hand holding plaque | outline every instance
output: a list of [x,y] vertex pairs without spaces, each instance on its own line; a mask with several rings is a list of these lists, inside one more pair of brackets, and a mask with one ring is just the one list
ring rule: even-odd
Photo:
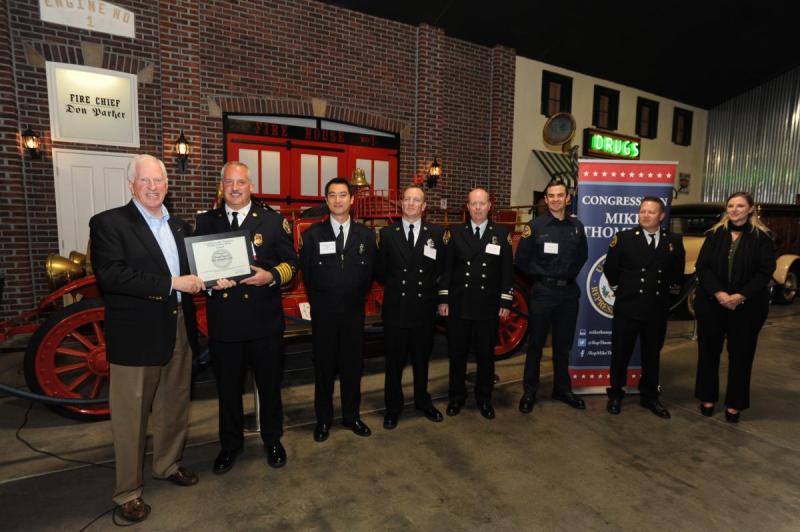
[[234,231],[232,232],[190,237],[185,239],[187,257],[191,272],[204,280],[206,288],[214,286],[218,279],[227,279],[237,281],[251,276],[252,249],[250,244],[249,233],[245,231]]

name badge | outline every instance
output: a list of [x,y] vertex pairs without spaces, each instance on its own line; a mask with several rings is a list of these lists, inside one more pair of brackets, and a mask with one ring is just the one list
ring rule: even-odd
[[424,255],[425,256],[431,259],[435,260],[437,255],[437,250],[434,248],[430,247],[426,245],[426,246],[423,247],[423,251]]
[[498,255],[499,257],[501,249],[500,245],[496,244],[492,244],[490,243],[486,245],[485,252],[489,254]]
[[544,253],[549,254],[558,254],[558,243],[550,242],[545,242],[544,247]]
[[325,242],[319,242],[319,251],[320,255],[332,254],[336,254],[336,245],[335,241],[329,241]]

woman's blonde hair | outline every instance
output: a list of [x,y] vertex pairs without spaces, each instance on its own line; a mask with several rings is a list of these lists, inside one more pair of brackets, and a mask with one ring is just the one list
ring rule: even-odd
[[[748,223],[750,223],[752,231],[760,230],[768,235],[771,234],[770,229],[760,221],[758,214],[758,209],[754,209],[748,216]],[[743,191],[739,191],[732,194],[726,199],[725,204],[726,208],[729,201],[736,197],[744,198],[750,207],[754,207],[755,203],[751,194]],[[727,226],[729,219],[727,212],[725,212],[720,221],[712,226],[709,230],[709,232],[715,232],[721,228],[727,229]]]

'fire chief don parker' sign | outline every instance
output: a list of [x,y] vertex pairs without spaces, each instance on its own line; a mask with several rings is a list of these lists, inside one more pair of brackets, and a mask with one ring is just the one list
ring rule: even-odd
[[132,74],[91,67],[52,62],[47,62],[46,67],[52,140],[130,147],[140,147],[138,116],[137,78]]

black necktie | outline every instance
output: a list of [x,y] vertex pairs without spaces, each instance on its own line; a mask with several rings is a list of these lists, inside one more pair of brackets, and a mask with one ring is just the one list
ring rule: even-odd
[[336,238],[336,252],[341,254],[343,252],[344,238],[343,229],[343,225],[340,225],[339,228],[340,229],[338,234]]
[[480,235],[480,228],[481,227],[477,226],[475,228],[475,238],[478,240],[480,240],[481,236]]
[[409,229],[407,239],[409,247],[413,250],[414,248],[414,235],[413,231],[414,227],[414,224],[409,224]]
[[231,227],[234,231],[239,229],[238,214],[240,214],[236,211],[232,211],[231,214],[232,216]]
[[655,233],[651,233],[653,234],[648,234],[650,239],[649,243],[649,247],[654,250],[656,249],[655,237]]

